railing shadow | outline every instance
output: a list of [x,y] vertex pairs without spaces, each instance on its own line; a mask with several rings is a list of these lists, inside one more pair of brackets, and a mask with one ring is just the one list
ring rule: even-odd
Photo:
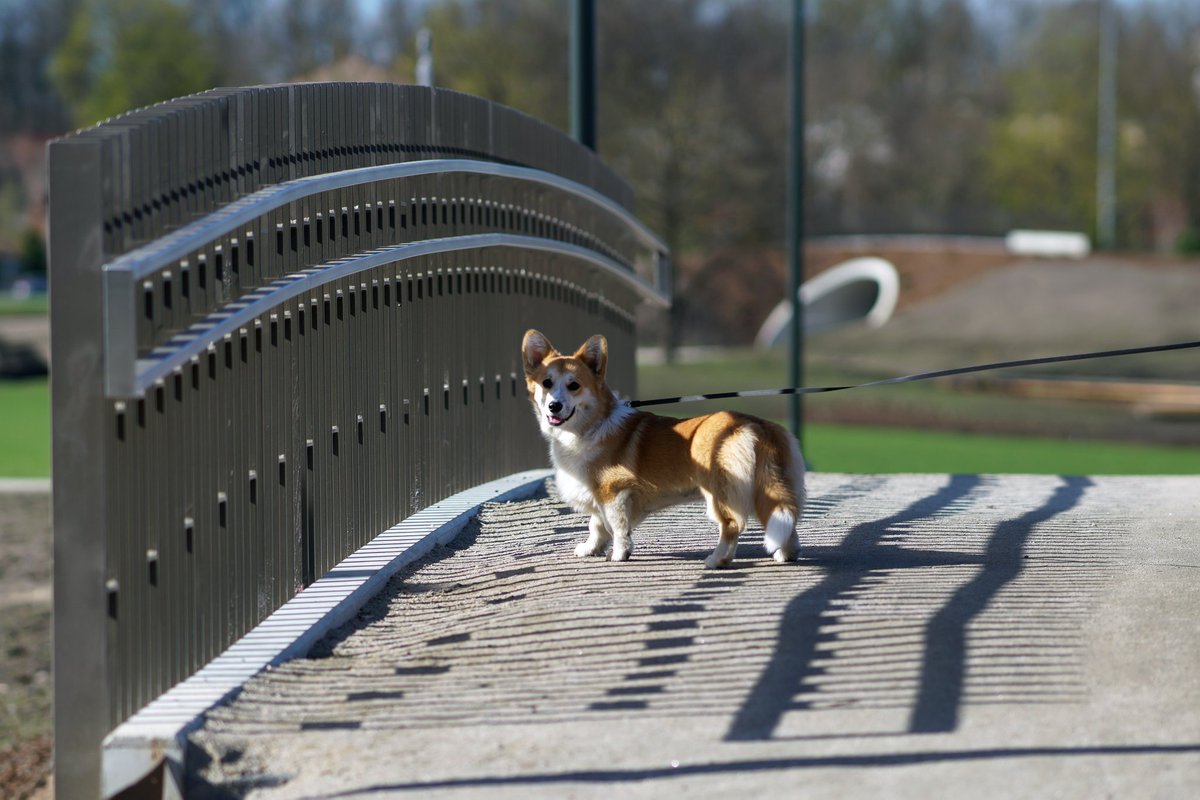
[[823,671],[815,664],[823,627],[829,623],[825,616],[837,600],[862,587],[873,569],[878,567],[882,539],[894,526],[931,516],[966,497],[981,484],[980,477],[973,475],[957,475],[937,491],[891,516],[863,523],[851,530],[838,549],[846,556],[837,563],[827,565],[826,575],[817,585],[796,595],[788,604],[780,620],[774,653],[735,715],[725,737],[729,742],[770,738],[785,712],[799,708],[795,698],[805,681]]
[[926,626],[925,645],[917,697],[908,730],[913,733],[949,732],[957,727],[963,694],[968,646],[967,627],[1022,570],[1024,552],[1031,533],[1036,526],[1074,507],[1093,482],[1085,477],[1068,477],[1042,506],[1016,518],[1000,523],[989,538],[983,560],[983,567],[972,580],[957,590],[953,596],[933,617]]
[[823,632],[836,617],[837,603],[868,587],[868,579],[878,570],[955,565],[980,565],[973,578],[956,590],[925,626],[917,691],[908,727],[910,733],[948,732],[956,729],[963,697],[968,652],[967,627],[1021,572],[1024,551],[1034,527],[1074,507],[1092,483],[1088,478],[1067,478],[1043,505],[1021,516],[1001,522],[992,530],[983,555],[903,548],[883,542],[894,528],[932,517],[965,500],[983,484],[977,475],[954,475],[945,486],[891,516],[857,525],[835,551],[811,554],[827,571],[822,581],[791,599],[781,618],[774,653],[735,714],[725,737],[727,741],[771,739],[785,712],[810,708],[813,696],[802,689],[827,671],[817,663],[821,644],[830,638]]
[[[436,552],[392,583],[374,614],[358,620],[356,631],[387,615],[406,620],[384,636],[388,644],[358,668],[347,657],[373,650],[366,638],[339,651],[339,664],[298,669],[308,681],[336,674],[338,686],[357,676],[370,691],[324,694],[282,711],[270,705],[271,689],[254,690],[265,706],[230,715],[228,731],[448,730],[450,725],[605,724],[654,718],[696,719],[723,742],[855,740],[857,753],[774,759],[737,758],[679,769],[628,768],[543,771],[514,776],[450,776],[428,783],[405,782],[369,787],[366,792],[663,779],[695,774],[837,767],[879,767],[1036,757],[1117,756],[1200,752],[1195,744],[936,749],[925,752],[863,752],[874,739],[957,730],[963,710],[976,703],[1070,703],[1086,689],[1078,669],[1077,615],[1104,580],[1102,562],[1114,546],[1110,531],[1089,533],[1076,519],[1054,520],[1079,505],[1093,484],[1089,478],[1062,478],[1056,485],[1038,481],[1035,497],[985,476],[955,475],[899,511],[846,528],[837,516],[891,503],[887,479],[859,478],[819,494],[806,512],[809,541],[797,566],[765,564],[752,534],[729,570],[699,570],[697,508],[667,511],[633,568],[567,558],[571,544],[586,532],[586,520],[559,505],[552,485],[532,500],[537,508],[491,510],[451,548]],[[833,728],[819,709],[876,709],[864,727]],[[761,611],[778,620],[748,635],[744,627]],[[746,652],[747,635],[773,647],[769,657]],[[331,651],[356,632],[349,629],[326,644]],[[471,558],[447,558],[466,546]]]

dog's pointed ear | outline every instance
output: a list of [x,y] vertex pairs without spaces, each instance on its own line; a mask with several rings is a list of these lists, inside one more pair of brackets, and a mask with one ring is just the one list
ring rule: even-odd
[[526,373],[530,374],[537,370],[548,357],[556,352],[553,346],[544,334],[531,328],[525,333],[522,346],[524,369]]
[[600,380],[604,380],[608,357],[606,338],[601,335],[594,335],[583,344],[575,354],[575,358],[585,363]]

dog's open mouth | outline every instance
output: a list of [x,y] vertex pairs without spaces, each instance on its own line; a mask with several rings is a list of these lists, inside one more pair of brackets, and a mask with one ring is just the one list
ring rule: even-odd
[[547,415],[547,420],[551,426],[557,427],[562,425],[572,417],[577,409],[573,408],[570,413],[565,417],[560,417],[553,415]]

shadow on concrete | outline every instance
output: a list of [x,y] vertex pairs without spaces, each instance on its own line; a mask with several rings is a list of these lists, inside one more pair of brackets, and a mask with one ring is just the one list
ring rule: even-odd
[[982,613],[1003,588],[1017,578],[1023,567],[1023,556],[1031,533],[1036,526],[1074,507],[1093,483],[1087,477],[1069,477],[1042,506],[1016,518],[999,523],[989,539],[983,559],[983,567],[972,580],[957,590],[952,597],[931,619],[926,627],[925,646],[917,698],[910,720],[909,731],[913,733],[952,732],[957,726],[963,693],[968,648],[967,629],[971,621]]
[[[328,655],[345,636],[386,616],[396,593],[425,594],[430,603],[469,593],[470,605],[446,602],[447,614],[406,642],[403,660],[365,668],[366,688],[287,712],[287,724],[300,732],[356,729],[437,730],[452,724],[497,725],[529,721],[565,723],[646,716],[716,716],[728,742],[854,739],[865,742],[910,734],[955,731],[964,704],[981,699],[966,692],[969,660],[983,657],[993,671],[1011,655],[1022,663],[1003,692],[987,685],[982,702],[1069,703],[1080,676],[1057,669],[1072,657],[1070,610],[1046,605],[1062,574],[1084,585],[1098,579],[1085,573],[1104,541],[1053,518],[1077,506],[1092,484],[1088,478],[1063,478],[1011,518],[976,513],[992,501],[993,478],[958,475],[899,511],[846,528],[834,523],[794,566],[761,565],[761,548],[751,535],[729,569],[692,571],[680,559],[696,562],[709,551],[683,552],[696,541],[696,528],[667,529],[674,538],[634,569],[566,558],[560,552],[586,531],[586,519],[563,509],[533,527],[523,516],[469,525],[460,538],[402,572],[356,622],[325,642],[314,655]],[[373,786],[339,796],[377,792],[638,781],[708,774],[839,767],[880,767],[1041,757],[1165,755],[1200,752],[1200,744],[1099,747],[993,748],[739,760],[679,766],[464,777]],[[755,681],[711,696],[688,689],[738,670],[739,656],[718,639],[728,634],[710,622],[721,610],[771,607],[773,617],[786,602],[778,627],[758,633],[773,650],[765,663],[754,655]],[[779,730],[784,715],[797,710],[848,707],[894,709],[900,718],[891,730]],[[501,544],[505,563],[423,575],[420,568],[476,545],[484,551]],[[882,479],[858,479],[817,499],[805,513],[810,520],[879,490]],[[200,797],[222,797],[287,779],[273,774],[250,775],[211,787],[190,767]],[[534,555],[519,560],[508,553],[510,537],[538,545],[517,549]],[[501,653],[505,669],[495,670],[483,653]],[[237,758],[236,747],[218,757]],[[788,720],[804,726],[807,715]]]
[[1180,755],[1200,753],[1200,744],[1156,745],[1006,748],[841,755],[769,759],[758,759],[638,769],[588,770],[506,776],[456,778],[439,781],[384,784],[323,796],[332,798],[349,797],[384,792],[421,791],[462,788],[490,788],[579,783],[618,783],[737,773],[829,768],[883,768],[1024,758],[1098,757],[1115,758],[1127,756]]
[[977,475],[957,475],[944,486],[893,515],[856,525],[837,548],[807,552],[807,560],[826,569],[822,581],[794,597],[788,604],[781,619],[773,655],[734,716],[725,738],[728,742],[770,739],[785,712],[810,708],[810,699],[803,699],[803,688],[826,671],[817,664],[821,644],[830,640],[825,630],[837,621],[840,602],[869,587],[873,575],[881,570],[977,564],[982,567],[974,578],[957,590],[926,626],[918,689],[909,725],[910,733],[948,732],[956,728],[963,695],[967,654],[967,627],[1021,571],[1025,546],[1034,527],[1075,506],[1091,482],[1088,478],[1067,478],[1043,505],[1019,517],[1000,523],[991,534],[983,555],[902,548],[883,541],[895,528],[944,513],[963,502],[983,484]]
[[[332,630],[306,654],[304,658],[317,659],[330,657],[338,646],[349,637],[369,626],[382,620],[388,615],[390,601],[400,592],[416,593],[444,591],[446,587],[413,580],[413,576],[430,565],[454,556],[475,544],[482,530],[480,519],[476,516],[471,519],[451,541],[437,545],[420,558],[395,573],[389,580],[385,588],[365,605],[353,619]],[[528,496],[529,500],[544,500],[548,495],[545,485]],[[340,577],[355,577],[361,574],[352,570],[340,571],[334,570]],[[569,514],[569,510],[564,508],[558,514],[565,516]],[[364,574],[370,575],[373,571]]]

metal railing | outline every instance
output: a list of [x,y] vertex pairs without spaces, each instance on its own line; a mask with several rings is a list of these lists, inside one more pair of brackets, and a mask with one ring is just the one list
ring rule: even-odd
[[526,405],[519,355],[520,334],[535,325],[568,342],[601,330],[610,338],[613,384],[633,393],[634,310],[641,301],[667,303],[666,248],[631,215],[629,189],[589,151],[526,115],[479,99],[440,90],[372,84],[315,84],[212,91],[132,113],[50,144],[53,425],[54,429],[56,781],[72,797],[98,794],[99,744],[109,730],[204,664],[341,559],[408,515],[464,488],[545,462],[545,452]]

